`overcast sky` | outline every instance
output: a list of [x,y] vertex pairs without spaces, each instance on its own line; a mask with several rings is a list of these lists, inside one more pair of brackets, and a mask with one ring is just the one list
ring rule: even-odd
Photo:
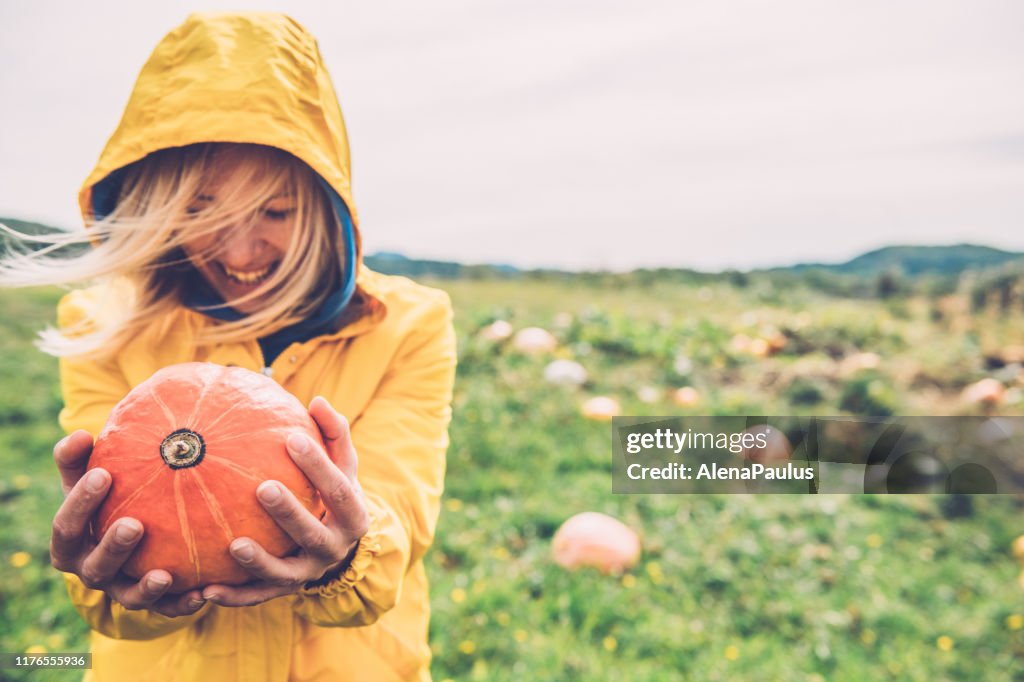
[[[352,142],[354,189],[367,251],[392,250],[416,257],[535,266],[630,268],[647,264],[711,269],[840,260],[886,244],[976,242],[1024,251],[1024,4],[1016,0],[837,1],[799,0],[600,2],[442,0],[429,2],[248,2],[249,9],[284,9],[316,35],[341,99]],[[0,0],[0,215],[77,227],[76,192],[118,121],[138,71],[159,39],[193,10],[222,8],[212,2],[25,2]]]

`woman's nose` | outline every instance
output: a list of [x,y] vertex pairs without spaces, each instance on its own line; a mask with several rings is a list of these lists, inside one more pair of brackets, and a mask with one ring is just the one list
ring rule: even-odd
[[227,266],[234,269],[244,269],[245,266],[254,264],[259,259],[261,248],[260,241],[253,236],[249,231],[238,229],[229,229],[221,236],[220,260]]

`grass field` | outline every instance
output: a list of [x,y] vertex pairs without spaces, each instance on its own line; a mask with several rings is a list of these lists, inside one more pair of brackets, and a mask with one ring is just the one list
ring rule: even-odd
[[[620,400],[625,414],[976,414],[960,397],[964,386],[990,375],[984,360],[1024,334],[1022,321],[992,312],[972,316],[953,298],[938,302],[919,297],[885,301],[830,298],[806,286],[778,290],[762,281],[740,288],[724,283],[695,286],[659,282],[645,287],[526,281],[443,281],[456,306],[460,357],[445,504],[437,540],[426,561],[432,583],[434,674],[436,680],[1024,680],[1024,590],[1009,544],[1024,531],[1021,502],[1012,496],[976,497],[969,515],[950,515],[939,496],[611,495],[609,425],[581,417],[580,406],[590,396],[609,395]],[[49,450],[58,438],[56,362],[32,349],[32,335],[52,319],[57,291],[0,292],[0,334],[0,651],[85,651],[87,634],[48,561],[49,523],[61,497]],[[591,569],[568,573],[550,561],[550,537],[566,518],[585,509],[610,513],[637,529],[644,541],[641,562],[624,575],[605,576]],[[551,329],[561,344],[551,355],[529,358],[477,334],[494,319]],[[555,357],[578,360],[589,372],[587,385],[574,389],[546,385],[542,370]],[[1008,390],[999,414],[1024,414],[1019,365],[995,371]],[[686,410],[670,402],[670,390],[686,385],[696,388],[700,401]],[[786,342],[773,356],[752,350],[751,340],[778,337]]]

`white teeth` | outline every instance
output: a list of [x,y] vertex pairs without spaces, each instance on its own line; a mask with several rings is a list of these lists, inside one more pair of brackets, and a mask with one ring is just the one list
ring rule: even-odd
[[233,270],[222,264],[221,265],[226,275],[231,279],[236,282],[249,285],[258,283],[262,281],[269,275],[273,268],[273,264],[267,266],[261,269],[252,271],[241,271]]

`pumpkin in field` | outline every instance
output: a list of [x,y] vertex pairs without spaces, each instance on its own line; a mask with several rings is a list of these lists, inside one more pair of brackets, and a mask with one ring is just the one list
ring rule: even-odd
[[790,461],[792,453],[792,446],[784,433],[777,428],[762,424],[752,426],[746,429],[743,434],[752,434],[755,438],[750,446],[743,449],[743,455],[748,461],[764,464],[772,464]]
[[1024,565],[1024,535],[1023,535],[1016,538],[1011,545],[1012,554],[1020,564]]
[[1005,394],[1005,388],[1001,381],[991,378],[985,378],[965,388],[962,393],[962,397],[965,402],[975,404],[986,406],[998,405],[1003,402]]
[[606,396],[597,396],[588,400],[581,406],[582,415],[588,419],[600,421],[608,421],[621,414],[621,407],[618,401],[614,398]]
[[320,431],[301,402],[269,378],[246,369],[203,363],[187,363],[163,368],[131,391],[114,409],[94,445],[88,468],[103,467],[112,474],[112,487],[97,516],[96,533],[99,537],[118,519],[129,515],[142,523],[146,532],[123,568],[128,575],[138,578],[153,569],[166,569],[173,577],[172,592],[181,592],[208,584],[242,584],[253,579],[228,552],[230,542],[240,536],[250,537],[272,554],[282,557],[297,548],[289,536],[281,530],[257,500],[255,489],[268,478],[281,482],[315,515],[322,516],[324,510],[318,494],[285,450],[288,435],[301,431],[323,445]]
[[694,407],[700,400],[700,394],[696,389],[690,386],[684,386],[675,391],[672,395],[674,402],[678,405],[684,407]]
[[515,350],[523,354],[536,356],[553,352],[557,347],[558,343],[555,337],[545,329],[537,327],[527,327],[517,332],[512,340],[512,345]]
[[558,529],[552,541],[552,552],[555,562],[561,566],[571,570],[586,566],[593,567],[604,573],[619,573],[635,565],[639,559],[641,551],[640,539],[636,532],[617,519],[598,512],[582,512],[571,517]]

